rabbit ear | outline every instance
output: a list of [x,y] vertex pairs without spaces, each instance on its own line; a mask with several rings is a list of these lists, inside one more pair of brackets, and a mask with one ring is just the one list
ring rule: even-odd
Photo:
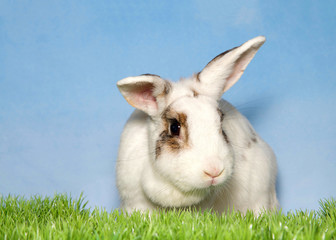
[[219,55],[206,65],[206,67],[197,75],[197,79],[201,84],[201,89],[205,94],[213,96],[220,98],[222,94],[234,85],[239,79],[243,73],[245,69],[254,56],[258,50],[266,40],[264,36],[259,36],[246,42],[240,46],[227,51]]
[[138,109],[139,109],[152,116],[158,114],[158,97],[164,97],[168,93],[167,86],[168,83],[157,75],[146,74],[134,77],[129,77],[121,80],[117,82],[117,86],[122,94],[129,104]]

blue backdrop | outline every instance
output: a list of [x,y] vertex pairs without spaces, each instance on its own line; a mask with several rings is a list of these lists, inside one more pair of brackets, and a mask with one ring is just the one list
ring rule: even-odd
[[217,0],[203,1],[19,1],[0,1],[0,193],[6,195],[10,193],[28,196],[33,194],[52,195],[56,192],[65,192],[77,196],[83,191],[90,205],[112,209],[118,207],[119,202],[115,184],[115,162],[122,128],[132,110],[116,89],[116,82],[124,77],[146,73],[154,73],[169,79],[176,80],[201,70],[214,56],[259,35],[265,35],[267,40],[247,69],[242,79],[223,96],[249,118],[258,132],[273,148],[278,158],[279,173],[278,192],[280,203],[285,211],[292,209],[317,209],[319,199],[336,195],[336,79],[336,47],[336,3],[332,1],[225,1]]

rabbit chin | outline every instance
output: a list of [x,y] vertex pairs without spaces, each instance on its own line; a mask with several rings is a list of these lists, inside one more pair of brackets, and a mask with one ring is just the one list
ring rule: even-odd
[[167,181],[163,178],[155,174],[144,174],[142,178],[142,188],[147,198],[152,202],[162,207],[186,207],[194,205],[199,203],[210,195],[212,189],[208,187],[204,188],[199,188],[192,190],[188,191],[184,191],[180,189],[176,186]]
[[144,187],[144,191],[147,197],[154,203],[163,207],[186,207],[198,204],[207,197],[210,193],[210,188],[206,189],[199,189],[192,191],[188,192],[184,192],[178,189],[172,185],[162,185],[157,187],[156,185],[157,189],[151,189]]

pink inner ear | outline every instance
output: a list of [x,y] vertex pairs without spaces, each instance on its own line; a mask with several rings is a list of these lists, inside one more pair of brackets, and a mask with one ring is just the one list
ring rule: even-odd
[[142,97],[146,102],[147,100],[150,101],[156,102],[156,100],[153,96],[152,90],[150,89],[145,89],[145,90],[139,93],[139,95],[142,95]]
[[153,85],[150,83],[143,84],[143,82],[141,85],[139,84],[130,91],[130,98],[132,99],[129,99],[133,106],[140,109],[145,110],[153,109],[157,110],[157,104],[156,99],[153,95],[153,89],[152,91]]
[[238,58],[234,64],[232,71],[228,78],[225,80],[227,80],[223,91],[224,92],[231,88],[239,79],[252,59],[256,52],[257,51],[246,51]]

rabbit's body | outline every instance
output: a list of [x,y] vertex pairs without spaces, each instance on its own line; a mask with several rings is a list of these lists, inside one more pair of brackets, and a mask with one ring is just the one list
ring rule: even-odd
[[[155,75],[145,75],[123,79],[117,85],[128,102],[139,109],[135,111],[127,122],[121,137],[117,167],[117,184],[121,199],[121,207],[130,212],[134,210],[151,210],[159,208],[184,207],[192,206],[203,209],[212,209],[220,213],[228,211],[233,208],[245,212],[249,209],[257,213],[264,209],[275,209],[278,205],[275,188],[276,174],[277,170],[275,157],[272,150],[256,133],[246,118],[242,115],[230,104],[224,100],[220,100],[221,94],[233,85],[232,77],[236,82],[251,59],[264,40],[260,37],[246,43],[232,52],[220,55],[207,65],[203,71],[189,79],[185,79],[175,83],[164,80]],[[233,67],[231,61],[237,64],[238,68]],[[216,80],[218,75],[216,71],[220,73],[220,80]],[[220,68],[224,63],[224,72]],[[226,65],[230,65],[229,69],[225,69]]]

